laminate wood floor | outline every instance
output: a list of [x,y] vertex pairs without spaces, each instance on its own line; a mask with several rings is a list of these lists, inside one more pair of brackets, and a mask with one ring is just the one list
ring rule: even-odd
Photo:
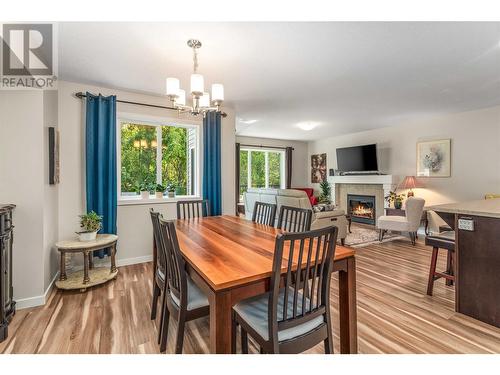
[[[454,287],[446,287],[443,280],[436,281],[433,297],[426,296],[427,273],[430,261],[430,250],[420,242],[414,247],[407,241],[400,240],[357,249],[358,340],[360,353],[500,353],[500,329],[491,326],[454,312]],[[117,280],[90,289],[85,293],[54,290],[45,306],[17,311],[9,327],[9,338],[0,345],[0,353],[159,353],[156,340],[158,321],[150,321],[152,263],[120,267]],[[205,318],[187,323],[184,353],[208,353],[209,329],[209,320]],[[335,351],[339,352],[338,329],[338,283],[335,274],[332,281],[331,297],[334,327]],[[174,348],[175,323],[171,319],[167,352],[171,353]],[[308,353],[322,353],[324,347],[320,344]],[[444,267],[444,250],[437,267]],[[249,349],[255,353],[258,349],[251,344]]]

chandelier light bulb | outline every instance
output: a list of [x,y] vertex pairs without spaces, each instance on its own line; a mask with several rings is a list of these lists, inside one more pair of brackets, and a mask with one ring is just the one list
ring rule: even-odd
[[220,103],[224,101],[224,88],[222,84],[212,84],[212,101],[218,103]]
[[186,102],[186,95],[185,90],[179,89],[177,93],[177,97],[175,101],[176,104],[182,106],[184,106]]
[[191,94],[195,96],[196,97],[200,97],[204,92],[204,80],[202,75],[195,73],[191,75],[191,81],[190,79],[191,87],[190,85],[191,90]]
[[210,107],[210,96],[208,92],[204,92],[202,96],[201,96],[199,100],[199,104],[200,108],[206,108]]
[[166,95],[172,97],[176,97],[178,93],[180,86],[179,79],[175,78],[167,78],[166,81]]

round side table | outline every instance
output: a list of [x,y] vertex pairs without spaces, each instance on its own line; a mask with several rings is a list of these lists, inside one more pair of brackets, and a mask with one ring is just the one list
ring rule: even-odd
[[[115,261],[117,236],[113,234],[98,234],[96,240],[85,242],[77,240],[68,240],[57,242],[55,245],[60,253],[60,271],[59,280],[55,282],[57,287],[64,290],[79,289],[83,292],[89,287],[101,284],[113,279],[117,276],[118,272]],[[70,274],[66,274],[66,253],[82,253],[84,260],[84,267],[83,271],[78,271]],[[111,247],[111,267],[93,267],[93,251],[99,250]]]

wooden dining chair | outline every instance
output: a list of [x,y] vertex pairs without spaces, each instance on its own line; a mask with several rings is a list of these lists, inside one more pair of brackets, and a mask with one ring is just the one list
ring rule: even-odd
[[177,219],[188,219],[193,218],[210,216],[209,205],[209,200],[188,200],[184,201],[177,201]]
[[302,232],[309,231],[311,226],[312,214],[312,210],[308,209],[282,205],[280,209],[277,227],[279,229],[281,229],[287,232]]
[[173,221],[168,221],[160,218],[159,222],[161,235],[162,239],[161,244],[166,257],[167,273],[166,281],[163,293],[164,293],[163,303],[164,313],[162,317],[162,328],[160,350],[163,353],[166,349],[166,345],[168,334],[168,329],[170,314],[177,320],[177,328],[175,349],[175,353],[181,354],[183,349],[185,322],[209,315],[209,302],[207,297],[203,292],[191,279],[187,274],[185,261],[180,251],[175,226]]
[[[263,353],[298,353],[306,350],[323,341],[326,354],[333,353],[333,342],[329,296],[330,296],[330,285],[338,228],[332,226],[308,232],[278,234],[276,240],[270,288],[269,292],[239,302],[232,308],[232,352],[236,353],[236,335],[237,325],[241,325],[241,344],[243,353],[248,353],[248,333],[253,337],[260,346]],[[282,273],[282,263],[287,262],[286,273]],[[302,272],[296,272],[298,263]]]
[[262,224],[274,227],[276,214],[276,208],[277,208],[276,204],[267,203],[256,201],[254,207],[252,215],[252,221],[256,223]]
[[[160,231],[159,220],[161,216],[160,212],[155,212],[151,207],[150,214],[153,226],[154,252],[153,256],[154,260],[153,289],[152,293],[151,316],[151,320],[155,320],[157,315],[157,309],[158,299],[165,287],[166,265],[166,257],[162,249],[161,240],[162,240]],[[161,324],[163,320],[160,318],[160,327],[158,331],[158,343],[160,343],[161,337]],[[163,311],[161,313],[163,316]]]

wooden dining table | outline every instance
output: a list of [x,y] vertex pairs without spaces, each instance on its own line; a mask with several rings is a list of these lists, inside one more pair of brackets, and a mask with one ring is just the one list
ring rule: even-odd
[[[177,235],[181,251],[187,263],[188,272],[193,280],[207,294],[210,305],[210,353],[231,353],[231,332],[232,306],[241,300],[269,291],[276,235],[282,231],[266,225],[259,224],[234,216],[213,216],[200,218],[176,220]],[[353,249],[337,245],[333,267],[334,271],[339,273],[339,313],[340,353],[357,353],[356,281],[355,262],[355,253]]]

